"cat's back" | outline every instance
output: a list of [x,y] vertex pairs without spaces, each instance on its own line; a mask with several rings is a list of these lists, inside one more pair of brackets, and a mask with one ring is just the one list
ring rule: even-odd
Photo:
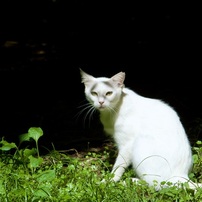
[[140,95],[134,91],[128,88],[124,88],[123,90],[124,98],[124,104],[126,104],[131,107],[132,105],[133,107],[131,108],[135,108],[140,109],[141,105],[142,106],[147,108],[148,107],[154,106],[152,108],[158,107],[163,108],[170,108],[170,106],[161,100],[159,99],[151,98]]
[[132,90],[128,88],[124,88],[123,90],[124,96],[123,101],[124,109],[132,114],[137,114],[141,115],[142,118],[144,116],[149,117],[161,117],[161,119],[168,118],[177,118],[178,120],[178,115],[176,111],[170,105],[163,101],[159,99],[150,98],[142,96]]

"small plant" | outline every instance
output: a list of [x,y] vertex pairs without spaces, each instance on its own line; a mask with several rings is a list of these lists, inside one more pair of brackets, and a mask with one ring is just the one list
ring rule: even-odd
[[38,157],[39,157],[39,151],[38,144],[38,140],[42,135],[43,137],[43,130],[39,127],[32,127],[27,131],[29,132],[21,135],[20,134],[19,140],[20,138],[20,143],[21,143],[25,141],[30,141],[30,139],[33,139],[35,141],[36,145],[36,149]]

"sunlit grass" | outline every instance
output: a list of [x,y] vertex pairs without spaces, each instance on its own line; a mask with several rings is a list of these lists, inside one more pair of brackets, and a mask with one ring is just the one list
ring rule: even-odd
[[[75,202],[79,201],[84,202],[102,202],[137,202],[152,201],[156,202],[173,201],[202,201],[202,191],[198,190],[196,193],[192,190],[186,189],[178,189],[175,187],[165,188],[157,192],[154,187],[148,187],[145,182],[141,182],[138,186],[129,179],[134,175],[132,169],[128,168],[124,174],[123,179],[117,183],[110,181],[111,177],[112,159],[117,150],[111,145],[106,145],[100,150],[94,150],[80,153],[76,152],[72,152],[65,151],[61,152],[54,149],[44,156],[40,155],[38,148],[39,139],[43,134],[42,128],[29,128],[28,132],[20,137],[21,143],[25,141],[35,141],[36,146],[32,148],[22,148],[14,143],[10,143],[3,139],[0,142],[0,166],[1,170],[0,175],[0,202],[14,201],[18,202],[25,201],[29,202],[33,201],[40,202],[42,201],[47,202],[52,201],[63,202],[70,201]],[[202,143],[198,140],[193,150],[194,166],[193,171],[190,175],[193,180],[201,180],[201,167],[202,161],[201,157],[202,151]],[[101,182],[104,178],[106,182]]]

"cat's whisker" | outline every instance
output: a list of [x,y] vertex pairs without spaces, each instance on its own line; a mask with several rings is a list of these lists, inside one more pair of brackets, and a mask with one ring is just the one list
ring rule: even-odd
[[[112,117],[113,116],[118,114],[118,109],[116,108],[111,108],[111,110],[113,113]],[[124,122],[125,119],[124,116],[123,116],[120,114],[119,113],[119,118],[122,118]]]
[[[88,106],[89,104],[89,103],[85,101],[87,100],[84,100],[81,102],[80,101],[80,105],[76,108],[81,108],[85,106]],[[74,118],[77,118],[78,120],[78,118],[82,113],[84,110],[84,109],[80,111],[75,114]],[[84,102],[85,102],[85,103],[81,105],[81,103],[83,103]]]
[[89,116],[89,128],[90,126],[90,121],[91,121],[93,117],[93,113],[94,114],[96,110],[93,106],[93,105],[89,103],[85,103],[81,105],[77,108],[84,108],[80,110],[75,116],[77,119],[77,121],[79,117],[83,114],[85,114],[83,118],[83,124],[85,127],[87,119]]
[[[76,118],[78,119],[82,113],[86,110],[86,107],[84,108],[77,113],[75,113],[77,114],[73,117]],[[89,105],[89,104],[88,103],[88,105]]]
[[108,108],[107,108],[110,113],[110,120],[113,116],[114,118],[114,115],[118,114],[117,113],[116,109],[111,107],[110,105]]
[[79,111],[74,117],[76,117],[78,119],[82,113],[83,113],[87,110],[90,110],[88,109],[92,107],[91,104],[87,103],[85,104],[80,106],[77,108],[85,107]]
[[[110,113],[110,119],[118,114],[118,109],[116,108],[114,108],[110,106],[107,107],[109,108],[107,108]],[[123,118],[124,121],[124,117],[122,116],[119,117]]]
[[89,106],[88,109],[88,110],[84,117],[84,126],[87,118],[88,116],[89,118],[89,128],[90,126],[90,122],[93,116],[93,114],[96,110],[93,106]]
[[85,103],[79,106],[77,107],[80,108],[91,105],[90,103]]

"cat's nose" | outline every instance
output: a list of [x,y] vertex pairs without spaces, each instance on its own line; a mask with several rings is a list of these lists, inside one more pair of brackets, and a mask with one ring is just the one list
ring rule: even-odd
[[104,102],[105,101],[99,101],[99,102],[101,106]]

